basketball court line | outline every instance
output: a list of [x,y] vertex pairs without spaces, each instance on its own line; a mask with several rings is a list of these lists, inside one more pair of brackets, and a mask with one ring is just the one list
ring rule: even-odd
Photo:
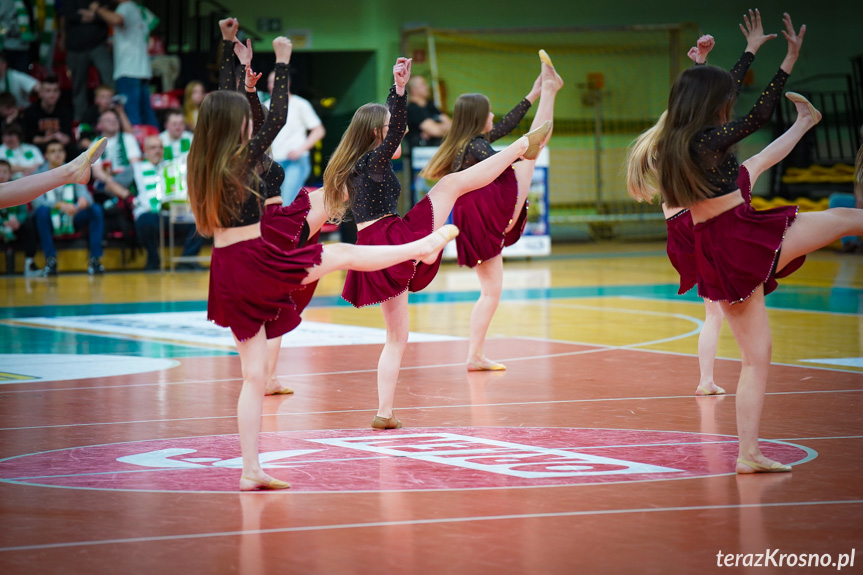
[[0,547],[0,552],[29,551],[107,545],[175,541],[220,537],[230,537],[284,533],[405,526],[430,525],[488,521],[557,518],[562,517],[581,517],[646,513],[656,513],[750,509],[761,509],[821,506],[850,506],[863,504],[861,498],[850,500],[790,502],[760,503],[667,507],[655,507],[535,513],[483,516],[372,522],[364,523],[336,524],[216,532],[114,539],[93,541],[84,541],[5,547]]

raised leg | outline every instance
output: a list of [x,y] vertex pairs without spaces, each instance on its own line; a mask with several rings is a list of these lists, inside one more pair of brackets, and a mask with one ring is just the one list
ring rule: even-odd
[[781,270],[794,259],[819,249],[845,236],[852,236],[863,235],[863,210],[852,208],[836,208],[818,212],[812,212],[800,213],[787,231],[782,246],[776,270]]
[[309,237],[314,236],[321,228],[328,218],[324,205],[324,189],[320,188],[309,194],[310,205],[310,210],[306,220],[310,230]]
[[700,372],[700,379],[695,395],[720,395],[725,393],[724,389],[716,385],[714,381],[714,367],[720,331],[723,319],[722,309],[719,303],[705,299],[705,320],[698,339],[698,352]]
[[456,201],[461,195],[485,186],[489,184],[526,151],[528,144],[528,139],[523,136],[503,150],[465,170],[446,175],[430,190],[428,195],[432,203],[436,229],[445,223]]
[[475,269],[480,282],[480,288],[481,294],[472,311],[470,327],[470,341],[467,362],[469,371],[497,371],[505,369],[505,365],[489,360],[483,353],[484,344],[490,323],[497,308],[500,300],[503,280],[503,261],[502,254],[476,265]]
[[[531,131],[537,128],[547,121],[553,121],[554,105],[556,93],[562,85],[562,80],[560,84],[552,66],[542,63],[542,90],[536,114],[531,125]],[[537,160],[524,159],[513,166],[515,171],[518,188],[518,198],[515,211],[516,216],[520,213],[527,199],[530,189]],[[517,221],[515,216],[506,231],[510,231]],[[547,142],[551,135],[550,130],[543,145]]]
[[758,177],[764,172],[785,158],[793,149],[809,129],[816,125],[821,118],[820,113],[814,117],[808,103],[795,102],[798,115],[794,123],[787,131],[773,141],[760,152],[743,162],[750,175],[750,181],[753,186]]
[[326,245],[322,252],[321,264],[308,269],[309,275],[303,280],[303,284],[311,283],[330,272],[336,270],[377,271],[408,260],[417,260],[429,263],[446,244],[457,235],[458,231],[455,226],[450,225],[441,230],[436,231],[419,240],[405,244],[395,245],[356,245],[340,243]]

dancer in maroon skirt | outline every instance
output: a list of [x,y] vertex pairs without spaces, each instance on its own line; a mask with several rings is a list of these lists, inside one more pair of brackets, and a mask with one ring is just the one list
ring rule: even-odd
[[[390,160],[397,153],[406,129],[407,83],[410,77],[410,60],[400,57],[394,67],[394,83],[385,106],[368,103],[357,111],[325,170],[324,183],[327,212],[338,221],[349,204],[358,228],[358,244],[367,245],[404,243],[436,229],[446,221],[457,199],[464,194],[489,184],[521,155],[534,160],[550,128],[550,123],[520,139],[488,160],[461,172],[445,176],[432,189],[427,196],[402,217],[398,216],[397,207],[401,189]],[[387,331],[386,342],[378,364],[378,412],[372,423],[374,429],[390,429],[402,426],[392,413],[395,390],[409,331],[408,292],[421,290],[429,284],[440,266],[439,259],[432,263],[410,262],[373,273],[348,273],[342,297],[357,307],[381,303]]]
[[[266,205],[261,218],[261,232],[263,237],[283,251],[288,251],[318,242],[320,229],[327,217],[323,209],[323,192],[319,190],[310,194],[303,188],[289,206],[282,206],[281,187],[285,177],[283,168],[268,155],[264,155],[257,169],[262,184],[261,191]],[[264,111],[257,94],[256,85],[262,74],[253,72],[252,64],[253,54],[251,41],[243,44],[236,39],[238,25],[235,19],[227,19],[220,22],[220,28],[223,36],[222,57],[220,64],[219,90],[241,90],[248,99],[253,119],[253,134],[257,134],[264,123]],[[276,375],[278,359],[281,347],[281,337],[275,337],[267,340],[268,350],[268,382],[265,395],[292,394],[294,390],[279,382]],[[291,294],[299,316],[314,295],[317,282],[313,282]],[[234,53],[246,71],[243,83],[239,83],[235,77]],[[312,211],[313,200],[318,209]]]
[[[500,300],[503,281],[503,248],[513,244],[521,237],[527,218],[527,197],[533,177],[536,160],[523,160],[508,168],[490,184],[459,198],[453,209],[453,220],[462,232],[456,242],[459,265],[474,268],[480,281],[480,296],[472,311],[467,367],[468,371],[505,370],[505,365],[489,360],[484,353],[484,344],[489,326]],[[542,70],[529,93],[498,123],[494,124],[489,99],[481,94],[462,94],[456,101],[450,130],[439,149],[421,173],[424,178],[437,179],[447,174],[460,171],[495,155],[491,143],[514,130],[538,97],[540,102],[532,124],[532,130],[553,119],[555,94],[564,84],[555,72],[546,53],[541,50]]]
[[799,53],[805,29],[795,32],[790,17],[785,13],[783,34],[788,42],[788,51],[779,69],[748,114],[735,121],[728,120],[735,98],[734,82],[730,73],[712,66],[697,66],[683,72],[672,86],[665,125],[657,137],[656,162],[659,188],[669,208],[688,207],[693,220],[696,261],[696,278],[699,295],[719,302],[741,350],[742,366],[736,397],[739,448],[736,472],[743,473],[791,471],[790,466],[766,458],[759,448],[758,435],[772,348],[770,329],[763,297],[775,289],[777,276],[785,275],[799,266],[806,254],[822,247],[843,236],[863,234],[863,214],[860,210],[840,208],[799,214],[794,206],[755,211],[745,200],[738,185],[739,164],[729,148],[765,124],[770,118]]
[[[813,116],[813,110],[804,99],[795,103],[798,110],[798,117],[793,126],[758,154],[742,163],[737,183],[746,202],[751,203],[751,188],[759,175],[783,159],[794,147],[806,132],[821,120],[820,112]],[[668,225],[667,254],[680,279],[679,294],[684,294],[696,285],[696,259],[692,218],[688,209],[682,208],[671,209],[663,202],[662,207]],[[640,201],[652,201],[658,193],[656,180],[655,161],[656,138],[664,126],[667,113],[663,112],[657,123],[638,138],[630,150],[628,168],[628,189],[631,196]],[[714,382],[714,365],[723,316],[720,304],[704,298],[706,316],[698,337],[698,351],[700,374],[696,395],[722,395],[726,391]],[[747,39],[746,51],[755,54],[762,43],[776,35],[764,35],[760,18],[753,13],[752,19],[745,17],[745,27],[741,26]],[[699,65],[705,64],[707,55],[715,43],[711,35],[699,37],[698,45],[689,51],[689,56]],[[731,71],[738,93],[747,67],[739,63]]]
[[290,40],[280,37],[273,41],[276,63],[276,80],[270,112],[257,134],[252,137],[252,114],[247,98],[233,91],[219,91],[209,94],[202,103],[193,143],[188,156],[189,195],[199,233],[214,238],[208,301],[208,320],[231,329],[241,359],[243,384],[238,403],[238,423],[244,470],[239,485],[241,490],[288,488],[289,484],[271,477],[262,470],[258,454],[258,443],[263,399],[268,380],[266,339],[279,337],[301,323],[291,294],[331,271],[342,269],[377,270],[410,260],[418,260],[430,265],[436,261],[444,245],[458,233],[454,225],[429,233],[413,242],[395,246],[311,245],[285,252],[262,237],[260,221],[263,205],[257,169],[268,147],[287,119],[287,76],[291,50]]

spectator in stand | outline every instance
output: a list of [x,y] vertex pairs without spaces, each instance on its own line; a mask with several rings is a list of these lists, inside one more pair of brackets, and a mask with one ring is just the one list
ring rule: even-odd
[[185,121],[182,111],[178,109],[173,109],[166,112],[165,126],[165,130],[158,135],[164,148],[164,160],[171,160],[185,158],[189,151],[193,137],[193,133],[189,131],[185,130]]
[[96,16],[94,11],[90,10],[91,0],[63,0],[60,9],[62,26],[61,35],[66,48],[68,68],[71,74],[74,111],[74,119],[79,122],[83,122],[88,105],[87,82],[91,64],[97,69],[102,84],[109,85],[113,83],[113,69],[112,54],[107,42],[108,36],[108,26],[104,20]]
[[187,129],[193,132],[197,122],[198,114],[201,104],[206,94],[204,86],[200,81],[195,80],[188,83],[185,89],[183,105],[183,114]]
[[442,140],[447,134],[451,125],[451,119],[445,114],[439,111],[431,98],[431,90],[426,80],[421,75],[411,79],[408,88],[408,98],[407,115],[408,127],[407,140],[411,149],[420,146],[439,146]]
[[9,66],[18,71],[25,72],[29,69],[30,61],[30,47],[33,39],[32,22],[32,14],[29,4],[21,0],[0,0],[0,38],[0,47],[5,53]]
[[[290,92],[290,76],[288,80],[289,100],[287,121],[272,143],[272,158],[284,168],[285,177],[280,190],[284,207],[290,205],[298,195],[300,189],[305,183],[311,172],[310,150],[325,136],[325,129],[310,103],[305,99]],[[272,92],[275,74],[274,70],[268,77],[268,89]],[[268,108],[269,96],[266,103]]]
[[[7,245],[12,243],[16,243],[23,247],[25,254],[25,263],[24,274],[26,278],[41,275],[42,270],[35,267],[34,258],[37,247],[35,230],[32,219],[28,219],[28,213],[25,204],[6,208],[0,208],[0,241]],[[12,170],[11,165],[5,160],[0,159],[0,184],[5,184],[11,180]]]
[[18,124],[10,124],[3,129],[2,138],[3,143],[0,147],[0,159],[5,159],[12,167],[12,180],[35,173],[34,172],[46,161],[38,147],[24,142],[24,129]]
[[27,108],[30,104],[30,96],[38,87],[39,82],[34,78],[25,73],[14,69],[10,69],[4,54],[0,51],[0,87],[3,91],[10,92],[14,97],[19,108]]
[[40,147],[43,151],[48,142],[57,141],[66,146],[67,153],[74,152],[73,125],[73,116],[72,111],[60,103],[61,90],[58,80],[55,76],[49,76],[42,81],[38,89],[39,97],[39,102],[29,107],[23,114],[23,124],[26,140]]
[[[88,274],[93,275],[101,274],[105,272],[100,260],[103,252],[102,243],[104,228],[104,215],[102,207],[95,203],[86,186],[76,183],[61,186],[44,194],[32,202],[34,210],[33,214],[39,238],[46,260],[46,265],[43,272],[45,276],[53,276],[57,274],[57,254],[53,239],[55,233],[65,233],[87,229],[89,234],[90,256],[88,262]],[[65,147],[59,142],[49,142],[46,148],[47,162],[38,170],[42,172],[61,167],[65,162],[66,156]]]
[[109,109],[100,114],[96,128],[99,134],[107,138],[107,147],[101,158],[96,164],[103,169],[108,169],[115,174],[119,173],[132,164],[140,160],[141,152],[139,145],[133,134],[121,130],[120,114],[115,109]]
[[101,114],[106,111],[111,110],[115,111],[120,121],[122,132],[133,133],[134,129],[125,112],[124,106],[125,101],[124,97],[116,95],[115,89],[105,85],[96,88],[94,95],[94,103],[88,107],[79,126],[79,148],[86,149],[94,138],[98,136],[97,127]]
[[[161,203],[171,184],[166,179],[166,175],[177,161],[163,161],[164,151],[161,139],[157,136],[148,136],[144,141],[144,159],[115,177],[100,173],[96,176],[104,179],[105,187],[112,194],[121,198],[134,198],[133,211],[136,234],[139,243],[145,250],[147,254],[145,270],[157,270],[161,268],[159,249],[160,213]],[[203,238],[198,234],[194,223],[177,225],[178,229],[187,233],[182,256],[197,256],[203,244]],[[164,226],[168,226],[168,217],[162,216]]]
[[0,92],[0,130],[13,123],[20,123],[22,120],[22,115],[19,109],[16,101],[13,95],[9,92]]
[[98,2],[91,3],[92,11],[114,29],[114,72],[113,76],[117,92],[127,97],[125,108],[132,125],[147,124],[158,128],[158,122],[151,106],[149,84],[152,72],[148,49],[149,29],[143,19],[142,12],[138,4],[130,0],[112,0],[116,7],[114,12]]

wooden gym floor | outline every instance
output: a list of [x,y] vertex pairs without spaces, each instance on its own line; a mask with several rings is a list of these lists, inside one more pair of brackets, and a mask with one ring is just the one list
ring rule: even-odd
[[[113,273],[97,278],[68,273],[51,280],[0,279],[0,566],[3,575],[31,573],[666,573],[739,572],[766,553],[767,572],[862,572],[863,558],[855,556],[863,531],[863,344],[863,256],[819,252],[767,299],[774,338],[774,356],[760,433],[764,452],[795,467],[791,474],[738,476],[733,473],[736,452],[735,395],[740,355],[726,325],[723,329],[715,378],[730,393],[723,397],[694,397],[698,376],[696,344],[704,307],[694,295],[679,297],[661,244],[556,245],[552,258],[506,262],[504,299],[491,326],[488,355],[509,365],[504,373],[467,373],[464,368],[470,312],[478,287],[474,273],[447,263],[431,287],[411,299],[412,334],[397,392],[395,413],[406,425],[401,431],[374,432],[368,427],[376,408],[375,370],[383,338],[381,312],[375,307],[356,311],[338,298],[343,274],[324,279],[300,329],[285,338],[278,372],[296,395],[265,398],[261,453],[272,474],[293,482],[288,492],[238,494],[239,454],[235,418],[241,366],[228,333],[205,322],[207,271],[169,274]],[[789,562],[823,562],[823,567],[789,568]]]

